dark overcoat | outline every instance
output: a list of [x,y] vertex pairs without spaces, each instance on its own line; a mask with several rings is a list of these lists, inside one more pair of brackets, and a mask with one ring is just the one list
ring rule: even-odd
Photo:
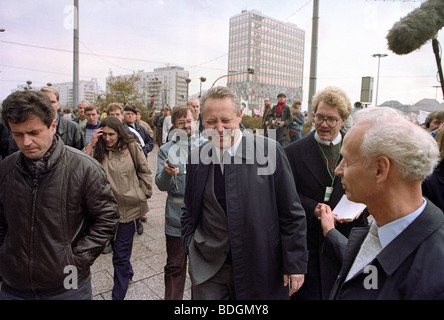
[[374,266],[376,269],[361,270],[348,281],[344,282],[364,240],[367,235],[369,228],[358,227],[353,229],[346,244],[342,235],[338,234],[334,229],[329,231],[326,238],[326,246],[333,247],[329,252],[334,252],[340,259],[341,255],[343,260],[342,268],[331,293],[330,299],[377,300],[444,300],[444,213],[429,200],[424,211],[403,231],[383,249],[369,265]]
[[[235,293],[237,299],[288,299],[288,288],[283,287],[283,274],[305,274],[307,264],[306,229],[305,215],[297,194],[289,163],[281,146],[273,140],[244,132],[241,144],[230,164],[224,164],[226,199],[229,236],[231,248]],[[193,239],[193,235],[202,218],[202,201],[211,162],[207,158],[215,153],[210,142],[200,147],[199,155],[193,154],[187,166],[185,201],[182,218],[182,239],[186,250]],[[200,160],[196,164],[196,156]]]
[[[309,253],[308,272],[304,284],[300,290],[293,295],[293,299],[311,300],[328,299],[331,290],[335,280],[340,270],[340,265],[329,257],[324,255],[321,251],[324,242],[324,238],[320,222],[314,215],[314,210],[318,203],[326,203],[333,210],[344,194],[340,177],[336,176],[333,185],[333,191],[329,201],[324,201],[324,195],[327,186],[331,186],[332,180],[327,170],[326,164],[317,142],[314,137],[315,131],[312,131],[301,139],[289,145],[285,148],[286,153],[291,166],[297,190],[306,214],[307,222],[307,241]],[[356,220],[352,222],[338,224],[337,229],[347,238],[352,227],[357,226],[368,226],[367,219],[368,213],[367,211]],[[341,155],[339,161],[343,160]]]

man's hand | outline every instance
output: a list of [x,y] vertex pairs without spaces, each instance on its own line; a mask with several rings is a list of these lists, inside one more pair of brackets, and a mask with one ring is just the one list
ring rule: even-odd
[[303,284],[304,282],[305,275],[303,274],[294,274],[290,275],[286,274],[284,276],[284,287],[286,287],[289,285],[290,285],[289,290],[289,296],[298,291]]
[[174,176],[174,175],[179,173],[179,169],[178,167],[174,168],[171,168],[165,160],[164,167],[164,169],[166,173],[172,176]]
[[319,215],[318,218],[321,222],[321,226],[323,231],[324,237],[325,237],[330,230],[334,228],[335,228],[335,218],[334,214],[331,209],[330,206],[323,204],[318,204],[319,208],[318,213],[319,211]]

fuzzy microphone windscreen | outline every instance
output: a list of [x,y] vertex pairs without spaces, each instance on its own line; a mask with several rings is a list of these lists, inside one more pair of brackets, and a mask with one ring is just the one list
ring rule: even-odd
[[444,0],[428,0],[401,20],[393,25],[387,36],[388,44],[389,49],[395,53],[401,55],[407,54],[420,48],[423,44],[436,37],[438,32],[444,25]]

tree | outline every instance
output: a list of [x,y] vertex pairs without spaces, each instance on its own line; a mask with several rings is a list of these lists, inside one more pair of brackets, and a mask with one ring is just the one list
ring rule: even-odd
[[145,111],[146,103],[144,100],[143,95],[139,92],[137,83],[139,82],[141,78],[140,74],[144,70],[135,71],[129,76],[114,76],[110,69],[106,85],[106,93],[102,94],[98,100],[97,105],[101,112],[105,112],[108,105],[113,102],[124,103],[128,102],[130,106],[141,109],[141,110]]

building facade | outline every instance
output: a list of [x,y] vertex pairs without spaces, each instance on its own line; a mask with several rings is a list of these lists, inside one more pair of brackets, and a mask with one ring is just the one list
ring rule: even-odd
[[[154,101],[153,105],[156,110],[168,106],[172,108],[177,105],[186,103],[187,95],[187,84],[185,79],[189,77],[189,72],[182,67],[178,66],[171,66],[167,65],[167,66],[154,69],[153,72],[143,72],[139,73],[140,79],[137,84],[138,91],[143,98],[146,104],[150,104],[152,97]],[[128,76],[132,75],[122,75],[122,77]]]
[[[56,83],[48,84],[55,88],[59,93],[59,101],[60,109],[63,110],[69,108],[76,110],[78,106],[73,106],[73,83],[71,80],[70,82]],[[85,100],[92,104],[96,101],[101,91],[100,87],[98,85],[97,80],[98,79],[94,78],[89,81],[79,81],[79,102]],[[30,84],[25,85],[21,84],[14,90],[12,92],[16,91],[31,90],[39,91],[43,87],[39,86],[35,87]]]
[[[248,102],[248,109],[261,109],[263,105],[263,98],[269,97],[276,102],[276,96],[281,92],[286,94],[288,103],[297,100],[302,100],[304,52],[305,31],[290,23],[284,23],[264,15],[260,11],[254,10],[249,11],[245,10],[241,13],[230,18],[228,66],[228,73],[233,75],[228,77],[227,86],[233,89],[243,100]],[[253,68],[254,74],[245,73],[237,74],[248,70]]]
[[[91,104],[95,103],[101,91],[100,87],[99,87],[95,78],[90,81],[79,81],[79,103],[84,100],[88,101]],[[65,108],[77,109],[77,106],[73,106],[73,82],[55,83],[51,85],[58,90],[60,96],[59,101],[60,105],[60,109],[67,109]]]

